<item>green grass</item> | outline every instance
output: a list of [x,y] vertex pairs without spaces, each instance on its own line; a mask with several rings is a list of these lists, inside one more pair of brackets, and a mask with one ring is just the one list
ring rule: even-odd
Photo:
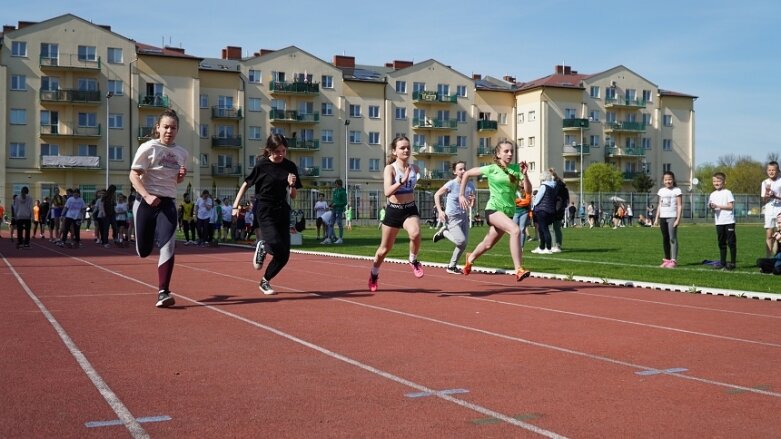
[[[659,268],[663,255],[660,230],[656,228],[627,227],[614,230],[610,228],[580,229],[564,229],[563,253],[548,255],[537,255],[529,252],[537,245],[537,241],[527,242],[523,266],[533,272],[553,273],[565,276],[588,276],[603,279],[618,279],[679,285],[688,288],[695,286],[759,292],[780,293],[781,281],[777,276],[760,274],[755,264],[757,257],[764,257],[764,230],[760,224],[738,224],[737,229],[738,254],[737,269],[731,272],[716,270],[701,263],[705,259],[719,259],[715,227],[711,224],[688,224],[678,228],[679,248],[678,268],[672,270]],[[380,242],[380,231],[376,227],[354,227],[352,231],[345,230],[344,245],[321,245],[312,228],[305,231],[303,245],[293,247],[299,250],[326,251],[335,253],[373,256]],[[419,255],[421,261],[447,263],[454,247],[447,239],[434,244],[431,240],[434,231],[423,224],[421,249]],[[477,260],[476,266],[512,269],[507,236],[503,237],[495,247]],[[405,232],[401,230],[394,247],[388,257],[404,259],[408,257],[408,240]],[[473,249],[487,231],[486,227],[471,228],[468,252]]]

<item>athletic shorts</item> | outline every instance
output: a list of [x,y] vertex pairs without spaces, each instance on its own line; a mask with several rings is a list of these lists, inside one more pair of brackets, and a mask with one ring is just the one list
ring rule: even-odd
[[382,222],[386,226],[399,229],[402,228],[405,220],[410,217],[419,217],[419,212],[415,202],[411,202],[402,204],[390,203],[386,204],[386,211],[385,216]]
[[317,227],[321,227],[323,225],[323,221],[322,217],[318,217],[316,220],[316,225]]
[[765,207],[764,222],[764,229],[773,229],[777,227],[777,216],[781,211],[781,207],[771,206],[773,205],[769,205]]

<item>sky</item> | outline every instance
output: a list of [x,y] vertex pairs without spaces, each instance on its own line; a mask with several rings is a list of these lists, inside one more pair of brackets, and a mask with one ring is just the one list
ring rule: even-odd
[[41,21],[70,13],[96,24],[108,25],[118,34],[145,44],[180,46],[193,56],[218,58],[225,46],[241,46],[246,57],[262,49],[280,49],[293,45],[330,63],[335,55],[354,56],[357,64],[381,65],[394,60],[421,62],[432,58],[470,77],[474,73],[501,78],[506,74],[524,82],[553,74],[555,65],[564,63],[583,74],[595,74],[621,64],[663,89],[696,96],[695,165],[716,161],[721,157],[732,154],[764,162],[769,153],[781,154],[779,124],[771,109],[781,102],[778,76],[781,69],[781,4],[778,0],[710,1],[695,2],[662,0],[652,2],[549,0],[500,2],[488,1],[410,1],[324,0],[196,2],[191,0],[137,1],[126,3],[77,0],[27,0],[6,2],[0,11],[1,24],[16,25],[18,21]]

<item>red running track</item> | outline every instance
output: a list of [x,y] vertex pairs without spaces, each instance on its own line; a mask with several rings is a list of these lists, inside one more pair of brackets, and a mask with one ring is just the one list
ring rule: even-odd
[[421,437],[432,438],[517,437],[626,438],[778,437],[781,433],[781,302],[686,294],[531,278],[517,284],[511,276],[474,273],[468,277],[449,275],[443,269],[427,267],[423,279],[415,279],[405,264],[383,264],[378,293],[367,293],[368,261],[296,253],[272,286],[281,294],[263,297],[256,288],[260,273],[252,270],[250,249],[178,247],[172,288],[178,304],[172,309],[156,309],[156,254],[142,261],[129,249],[105,249],[89,244],[83,249],[63,249],[37,240],[29,250],[16,250],[8,239],[0,240],[2,294],[0,377],[0,438],[177,437]]

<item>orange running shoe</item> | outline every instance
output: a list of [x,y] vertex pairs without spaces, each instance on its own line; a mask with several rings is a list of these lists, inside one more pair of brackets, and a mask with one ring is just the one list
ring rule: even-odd
[[470,257],[471,253],[466,253],[465,263],[463,269],[463,274],[465,275],[469,275],[471,271],[472,264],[469,260],[469,255]]
[[517,281],[521,281],[531,275],[531,271],[526,270],[521,267],[522,268],[517,269],[516,271],[516,275]]

